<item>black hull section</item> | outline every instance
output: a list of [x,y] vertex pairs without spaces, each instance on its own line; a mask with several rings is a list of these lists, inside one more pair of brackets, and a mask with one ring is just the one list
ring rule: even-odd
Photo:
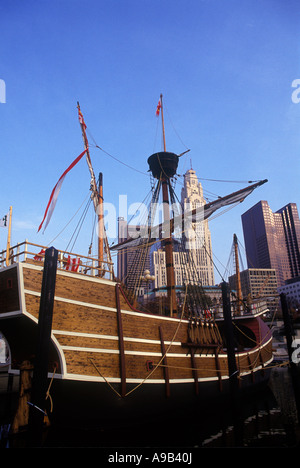
[[[178,444],[184,434],[184,440],[192,442],[193,434],[195,435],[195,441],[208,436],[214,429],[230,423],[233,416],[229,385],[229,380],[223,382],[223,389],[220,393],[218,382],[200,383],[199,388],[199,394],[196,396],[194,383],[180,384],[171,384],[170,398],[165,396],[165,388],[163,384],[145,384],[124,398],[118,397],[106,383],[78,382],[65,380],[61,381],[56,380],[53,384],[50,392],[53,403],[53,411],[50,415],[51,427],[49,431],[49,445],[53,437],[53,445],[76,445],[75,439],[80,444],[84,438],[88,438],[88,445],[103,446],[164,446]],[[250,376],[244,377],[235,400],[236,408],[244,409],[254,401],[267,389],[268,371],[264,370],[264,375],[256,375],[256,383],[252,384]],[[134,388],[134,384],[127,387],[127,392]],[[116,384],[116,390],[120,390]]]

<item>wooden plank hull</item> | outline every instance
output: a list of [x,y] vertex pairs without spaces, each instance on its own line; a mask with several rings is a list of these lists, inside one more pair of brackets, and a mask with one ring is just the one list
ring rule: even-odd
[[[153,408],[148,403],[152,401],[157,411],[167,411],[171,408],[186,411],[186,404],[190,409],[208,396],[215,398],[227,392],[229,379],[226,351],[212,344],[206,347],[197,340],[194,347],[186,347],[190,342],[189,321],[181,318],[173,318],[142,313],[131,308],[117,283],[99,278],[58,270],[56,282],[49,365],[49,378],[54,377],[50,389],[54,404],[53,418],[65,418],[66,407],[72,412],[73,405],[77,405],[76,414],[96,422],[101,416],[103,420],[125,419],[135,414],[153,416]],[[6,338],[10,349],[11,362],[10,373],[18,373],[21,363],[26,360],[32,361],[34,357],[43,269],[42,266],[26,263],[19,263],[0,271],[0,330]],[[259,317],[249,317],[242,320],[241,337],[245,335],[245,329],[249,331],[248,349],[239,350],[237,358],[241,389],[267,379],[265,367],[272,359],[272,348],[270,331]],[[194,334],[206,333],[210,331],[194,329]]]

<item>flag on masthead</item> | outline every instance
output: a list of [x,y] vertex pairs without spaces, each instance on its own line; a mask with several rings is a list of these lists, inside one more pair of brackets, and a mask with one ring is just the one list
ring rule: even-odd
[[161,99],[159,99],[159,100],[156,111],[156,116],[159,116],[160,111],[161,107]]

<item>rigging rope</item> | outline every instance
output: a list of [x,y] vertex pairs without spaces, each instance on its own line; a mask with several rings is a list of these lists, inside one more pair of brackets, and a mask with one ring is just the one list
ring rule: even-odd
[[87,199],[90,195],[88,192],[88,195],[87,195],[78,209],[65,226],[51,241],[51,242],[48,243],[47,246],[52,245],[54,241],[58,238],[71,222],[75,217],[80,210]]
[[87,130],[87,134],[88,133],[90,138],[93,140],[94,144],[94,146],[104,153],[105,154],[112,158],[112,159],[129,168],[143,175],[145,175],[149,178],[149,174],[141,171],[127,164],[123,161],[117,158],[110,153],[105,150],[98,145],[95,140],[90,131]]
[[167,107],[166,106],[165,101],[164,103],[164,107],[166,110],[172,126],[174,131],[176,134],[178,138],[182,144],[186,149],[189,149],[182,140],[174,126],[174,125],[170,116],[170,114]]
[[246,180],[230,180],[212,179],[198,177],[199,180],[211,181],[216,182],[233,183],[243,183],[243,184],[247,183],[251,184],[254,183],[261,181],[259,180],[252,181]]
[[71,251],[73,249],[76,242],[81,229],[83,223],[87,214],[89,208],[92,201],[92,199],[90,198],[87,203],[82,215],[81,216],[73,233],[65,250],[67,251],[70,244],[74,236],[75,236],[76,230],[78,230],[77,234],[73,243]]
[[[128,249],[128,247],[121,250],[121,252],[127,252],[131,249],[135,249],[135,254],[130,269],[127,273],[126,277],[121,280],[128,290],[129,288],[133,294],[136,294],[141,285],[142,281],[142,277],[145,267],[146,262],[151,244],[150,242],[151,234],[151,229],[148,229],[147,235],[146,239],[141,238],[138,246],[134,246]],[[151,221],[155,215],[155,211],[157,207],[157,202],[159,194],[160,182],[159,180],[156,187],[153,192],[151,201],[150,206],[150,210],[147,212],[148,216],[146,224],[147,228],[151,227]]]

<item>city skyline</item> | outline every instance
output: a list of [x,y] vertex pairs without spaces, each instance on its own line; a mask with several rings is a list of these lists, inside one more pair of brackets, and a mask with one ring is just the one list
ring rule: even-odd
[[[246,257],[249,269],[255,268],[264,270],[272,268],[277,271],[278,286],[283,285],[288,278],[299,275],[300,263],[300,255],[298,245],[300,241],[300,222],[296,203],[289,204],[273,213],[270,208],[267,201],[261,201],[242,214],[241,221],[243,225],[243,239],[238,241],[240,245],[245,243]],[[189,260],[181,258],[179,253],[184,245],[184,251],[192,251],[194,267],[202,286],[213,286],[217,284],[214,280],[215,266],[212,261],[212,248],[210,232],[208,225],[208,220],[199,220],[192,225],[188,224],[189,229],[183,236],[181,231],[178,238],[174,237],[174,258],[175,280],[176,286],[183,285],[185,274],[180,265],[181,261],[185,264]],[[206,202],[203,196],[203,186],[198,180],[196,172],[191,168],[183,175],[184,185],[181,190],[181,205],[183,214],[198,207],[204,206]],[[164,288],[166,284],[165,258],[161,243],[154,243],[148,254],[144,268],[155,277],[155,281],[152,285],[155,289]],[[147,224],[127,224],[127,220],[120,216],[118,220],[118,242],[123,243],[126,239],[140,237],[146,239],[148,235]],[[137,262],[134,251],[134,244],[130,244],[128,254],[126,248],[118,251],[118,276],[121,280],[127,274],[127,267]],[[259,230],[266,232],[265,239],[266,246],[263,254],[256,251],[253,236],[255,232],[261,240],[262,236]],[[235,271],[227,269],[227,276],[234,275]],[[276,226],[278,230],[276,240],[273,239]],[[277,258],[279,254],[283,252],[280,262]],[[260,252],[262,249],[262,241],[260,240]],[[269,224],[274,227],[267,230]],[[139,275],[143,275],[143,271],[139,271]],[[148,208],[145,216],[149,215]]]

